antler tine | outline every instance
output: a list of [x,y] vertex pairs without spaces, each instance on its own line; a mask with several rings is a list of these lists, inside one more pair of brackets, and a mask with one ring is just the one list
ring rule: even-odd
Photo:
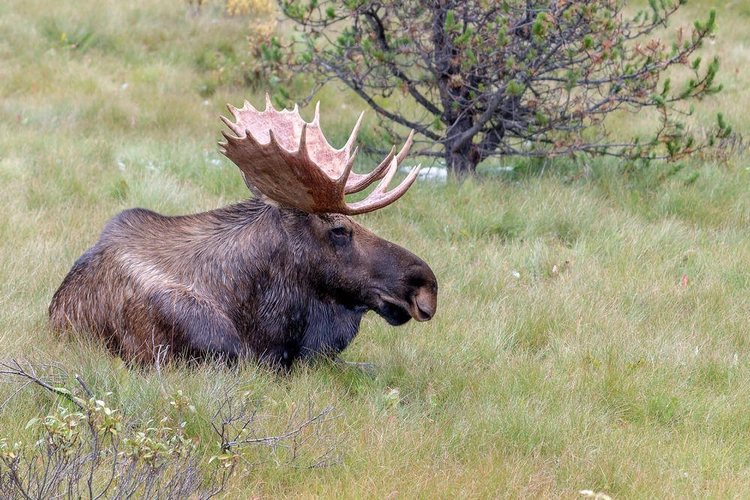
[[[344,147],[345,150],[349,151],[354,144],[364,117],[364,111],[362,111],[353,129],[351,134]],[[319,101],[316,107],[316,111],[315,116],[317,120],[318,114]]]
[[[363,175],[355,174],[351,174],[346,181],[345,194],[352,194],[363,190],[373,183],[375,181],[380,179],[384,176],[394,157],[395,151],[395,146],[393,146],[391,150],[384,160],[374,169],[370,173]],[[355,153],[352,157],[352,162],[353,164],[354,157],[359,150],[355,148]]]
[[344,194],[349,194],[357,191],[349,191],[349,185],[352,179],[356,179],[363,176],[356,174],[354,174],[351,172],[359,150],[357,146],[345,165],[344,169],[336,182],[337,189],[341,189]]
[[[395,188],[390,191],[386,192],[387,186],[392,179],[396,169],[392,166],[387,175],[378,185],[375,190],[368,195],[364,200],[352,203],[347,205],[347,215],[355,215],[374,211],[384,207],[394,202],[406,193],[416,180],[421,167],[420,163],[413,168],[405,179]],[[393,165],[398,165],[394,160]]]
[[[395,149],[394,145],[391,150],[384,160],[372,171],[368,174],[363,176],[354,174],[347,183],[345,193],[349,194],[361,191],[367,187],[375,181],[383,178],[391,164],[394,157]],[[412,144],[414,135],[414,130],[412,130],[403,147],[395,157],[396,162],[399,166],[408,153]]]
[[381,194],[385,193],[389,185],[393,179],[397,171],[398,163],[394,157],[386,173],[383,178],[378,184],[373,191],[373,192]]
[[[274,109],[269,93],[266,93],[265,96],[266,105],[265,110]],[[297,105],[295,103],[295,107],[294,111],[298,110],[297,109]],[[246,101],[245,107],[248,103],[246,99],[245,103]]]
[[[239,137],[243,136],[245,132],[242,128],[239,123],[234,123],[229,119],[222,115],[220,117],[223,122]],[[238,115],[239,110],[235,107],[230,104],[227,104],[227,108],[236,120]],[[245,107],[249,104],[246,100],[245,102]]]
[[320,101],[317,101],[316,103],[313,121],[310,123],[314,124],[318,124],[319,126],[319,120],[320,116],[319,113]]
[[404,145],[400,151],[397,156],[397,162],[400,164],[406,156],[410,149],[412,144],[415,131],[412,129]]

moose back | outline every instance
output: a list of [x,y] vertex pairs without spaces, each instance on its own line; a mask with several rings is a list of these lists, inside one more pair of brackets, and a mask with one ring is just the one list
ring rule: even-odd
[[[304,122],[297,110],[277,112],[267,99],[266,111],[259,112],[248,103],[241,109],[229,107],[237,123],[223,118],[235,135],[225,133],[224,154],[237,164],[255,197],[234,205],[199,214],[168,217],[143,209],[125,210],[107,223],[98,241],[78,259],[54,295],[48,313],[56,331],[90,332],[126,360],[147,364],[165,356],[196,358],[215,356],[227,358],[251,357],[288,369],[295,360],[336,355],[347,347],[358,331],[362,316],[371,309],[392,325],[432,319],[437,307],[437,279],[428,265],[409,251],[376,236],[349,216],[382,208],[402,196],[418,176],[418,166],[392,191],[386,189],[411,144],[411,136],[397,156],[394,149],[369,175],[351,173],[357,150],[351,151],[361,122],[361,115],[346,145],[338,151],[330,146],[320,130],[318,108],[311,123]],[[348,204],[343,196],[362,190],[379,179],[380,183],[363,201]]]

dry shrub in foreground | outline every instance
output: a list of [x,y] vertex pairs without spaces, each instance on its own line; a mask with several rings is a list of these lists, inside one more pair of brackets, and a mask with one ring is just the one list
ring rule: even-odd
[[[219,453],[207,458],[199,448],[197,438],[186,431],[188,415],[196,412],[189,399],[180,389],[170,398],[171,415],[144,422],[129,418],[94,394],[80,376],[76,375],[83,398],[66,387],[54,385],[30,363],[14,360],[0,363],[0,374],[25,379],[26,383],[13,395],[19,394],[29,384],[35,384],[60,397],[60,403],[54,411],[43,417],[32,418],[25,426],[35,441],[31,443],[13,442],[4,437],[0,438],[0,497],[7,499],[56,498],[60,497],[96,499],[144,498],[159,499],[210,498],[222,492],[241,461],[250,466],[258,464],[248,460],[244,453],[250,445],[261,445],[276,464],[295,467],[316,467],[332,465],[340,461],[342,437],[333,434],[330,423],[341,416],[331,406],[317,412],[310,403],[302,413],[296,405],[285,421],[283,433],[273,436],[264,435],[262,423],[272,418],[261,414],[260,398],[227,390],[210,423],[218,436]],[[12,396],[0,406],[0,412],[12,401]],[[68,374],[59,367],[51,367],[59,373]],[[41,369],[49,371],[50,366],[45,365]]]

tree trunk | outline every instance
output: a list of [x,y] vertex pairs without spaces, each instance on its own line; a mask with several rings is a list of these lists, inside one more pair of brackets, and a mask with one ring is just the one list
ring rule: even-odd
[[478,162],[472,161],[470,151],[472,145],[470,140],[463,144],[458,144],[457,139],[464,130],[468,130],[473,125],[469,114],[460,115],[462,110],[453,107],[461,99],[462,87],[454,85],[454,77],[459,74],[461,70],[458,60],[459,51],[455,46],[452,39],[444,30],[447,13],[456,7],[456,0],[450,0],[437,3],[433,12],[432,33],[432,39],[435,49],[432,55],[435,66],[436,82],[443,110],[440,119],[447,129],[444,145],[445,149],[444,157],[447,167],[452,175],[458,178],[473,175]]
[[445,156],[446,165],[451,173],[453,175],[459,179],[474,175],[478,161],[478,156],[473,145],[469,143],[469,147],[464,147],[454,152],[448,147],[446,147]]

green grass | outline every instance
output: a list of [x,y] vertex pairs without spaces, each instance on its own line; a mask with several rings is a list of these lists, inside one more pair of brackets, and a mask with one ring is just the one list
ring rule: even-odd
[[[172,393],[181,389],[197,407],[187,424],[207,457],[217,453],[210,421],[225,394],[247,393],[262,401],[261,433],[278,433],[294,405],[333,406],[343,415],[332,423],[344,459],[334,467],[307,469],[275,464],[266,449],[247,448],[248,460],[263,464],[240,466],[224,497],[423,498],[577,498],[580,490],[602,491],[616,498],[741,498],[750,488],[750,412],[750,270],[750,172],[744,155],[723,166],[696,160],[675,173],[669,164],[623,174],[617,165],[598,160],[589,162],[590,169],[558,164],[504,178],[442,185],[420,183],[393,207],[358,218],[364,225],[420,255],[433,267],[440,283],[439,309],[434,321],[394,328],[370,314],[344,358],[378,363],[376,377],[326,366],[302,367],[285,378],[247,364],[232,370],[212,365],[145,370],[129,369],[97,344],[53,338],[47,325],[46,309],[52,294],[76,258],[95,241],[105,221],[126,207],[141,206],[169,214],[199,212],[247,197],[240,175],[216,148],[225,103],[262,102],[263,89],[223,84],[206,93],[218,64],[243,57],[248,19],[226,18],[215,6],[194,17],[184,1],[80,2],[71,4],[13,0],[0,5],[0,299],[0,361],[16,357],[63,366],[132,420],[160,419]],[[720,107],[738,131],[747,130],[747,43],[747,8],[719,11],[720,34],[711,50],[723,56],[725,92],[702,104],[698,112],[709,117]],[[0,435],[33,442],[25,422],[54,410],[60,401],[30,386],[11,397],[23,382],[5,377],[0,388]],[[331,87],[322,95],[323,127],[342,143],[362,104]],[[691,14],[709,4],[691,5]]]

